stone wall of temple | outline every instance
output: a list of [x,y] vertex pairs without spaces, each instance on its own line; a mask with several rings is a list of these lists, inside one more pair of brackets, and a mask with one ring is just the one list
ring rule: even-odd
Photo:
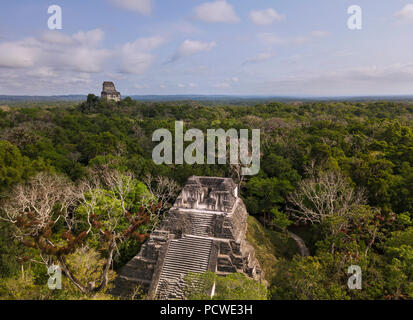
[[109,101],[112,100],[116,101],[117,102],[121,101],[121,94],[117,91],[113,82],[105,81],[103,84],[103,89],[101,93],[101,98]]
[[139,283],[148,293],[150,298],[167,299],[183,299],[183,277],[190,272],[202,273],[207,271],[211,271],[223,276],[235,272],[243,273],[256,280],[265,282],[264,277],[258,262],[255,257],[254,249],[246,242],[247,220],[248,213],[241,198],[237,194],[237,187],[230,178],[191,177],[183,189],[175,204],[170,210],[159,227],[142,247],[140,253],[129,262],[120,272],[116,280],[112,294],[127,297]]

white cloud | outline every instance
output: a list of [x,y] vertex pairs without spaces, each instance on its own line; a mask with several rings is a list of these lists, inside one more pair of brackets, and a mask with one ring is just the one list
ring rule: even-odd
[[185,40],[177,50],[169,62],[174,62],[184,57],[192,56],[193,55],[198,53],[212,50],[216,45],[216,43],[214,42],[205,42],[189,40]]
[[50,33],[45,33],[41,39],[45,43],[40,45],[42,49],[42,63],[50,66],[50,64],[57,69],[67,69],[78,72],[95,73],[103,71],[106,60],[112,56],[111,50],[101,48],[100,45],[104,38],[105,34],[100,28],[87,31],[80,31],[70,36],[62,34],[51,35]]
[[310,33],[310,37],[317,38],[321,38],[326,37],[331,35],[331,33],[327,31],[315,30]]
[[197,86],[197,84],[193,83],[186,84],[180,83],[176,86],[178,86],[178,88],[196,88]]
[[95,30],[86,31],[88,32],[81,31],[73,35],[72,38],[76,41],[82,45],[92,46],[96,46],[101,43],[101,42],[104,38],[104,32],[100,29],[93,29]]
[[151,51],[158,48],[163,45],[166,41],[166,39],[162,37],[158,36],[154,36],[152,37],[140,38],[136,40],[133,44],[135,48],[145,52],[150,51]]
[[147,85],[135,84],[134,87],[134,89],[148,89],[149,87]]
[[257,25],[264,26],[272,25],[274,22],[278,22],[284,20],[286,16],[280,14],[273,9],[271,8],[267,8],[269,9],[261,10],[251,11],[250,16],[253,23]]
[[336,77],[359,81],[391,82],[399,83],[402,82],[411,82],[413,79],[413,63],[398,63],[384,66],[374,66],[355,68],[348,70],[339,71],[331,74],[332,77]]
[[266,45],[278,45],[283,44],[287,41],[286,40],[273,33],[262,33],[258,35],[259,40],[265,44]]
[[214,89],[215,88],[222,89],[228,89],[232,87],[232,85],[237,83],[240,81],[238,77],[234,76],[233,77],[227,78],[223,81],[213,84]]
[[259,40],[265,44],[269,46],[276,45],[299,45],[314,41],[314,40],[326,37],[332,34],[330,32],[322,31],[313,31],[308,34],[303,36],[289,37],[281,37],[273,33],[262,33],[258,35]]
[[231,84],[228,82],[219,82],[221,83],[217,83],[212,86],[219,89],[226,89],[231,88]]
[[249,59],[244,62],[243,64],[257,63],[261,62],[266,61],[274,57],[275,55],[271,53],[260,53],[256,55],[256,56]]
[[[85,32],[81,31],[70,36],[57,32],[53,34],[49,32],[43,34],[39,39],[33,38],[27,38],[20,41],[0,43],[0,67],[19,68],[28,68],[36,66],[37,70],[47,70],[44,68],[59,70],[68,70],[91,73],[100,72],[106,59],[110,57],[111,53],[110,50],[100,48],[99,45],[104,37],[104,33],[101,29],[96,29]],[[43,74],[46,75],[51,73],[49,71]]]
[[196,18],[202,21],[212,23],[232,23],[240,21],[240,19],[235,12],[232,6],[224,0],[216,0],[218,1],[204,3],[195,8],[195,14]]
[[58,74],[53,68],[47,67],[40,67],[31,70],[27,72],[27,75],[32,77],[45,78],[54,78],[58,76]]
[[112,54],[110,50],[93,48],[84,47],[80,47],[71,49],[66,52],[62,53],[60,57],[61,67],[68,67],[72,70],[79,72],[94,73],[100,72],[104,70],[104,65],[106,61]]
[[109,1],[118,7],[127,10],[139,13],[147,16],[151,14],[152,8],[152,0],[111,0]]
[[394,16],[399,19],[406,22],[413,22],[413,4],[408,4],[404,6],[401,11],[397,12]]
[[[26,38],[21,40],[9,42],[0,42],[0,87],[8,93],[38,93],[57,94],[64,92],[84,93],[93,82],[92,75],[100,73],[104,71],[109,72],[116,67],[117,59],[113,59],[116,63],[108,63],[109,59],[118,54],[118,50],[102,48],[101,44],[105,34],[100,28],[92,30],[80,31],[71,35],[65,34],[57,31],[44,33],[38,37]],[[52,81],[54,86],[49,86]]]
[[98,46],[103,40],[105,35],[103,30],[98,28],[93,30],[85,31],[80,31],[72,35],[67,35],[61,32],[55,31],[45,31],[39,39],[40,43],[41,42],[49,44],[58,45],[63,45],[74,46],[78,45],[91,47]]
[[301,72],[299,73],[266,79],[265,82],[256,83],[249,86],[255,93],[268,94],[315,95],[325,96],[330,95],[377,95],[400,94],[409,94],[413,77],[413,63],[396,63],[398,64],[376,66],[372,65],[363,67],[343,68],[323,72],[317,71]]
[[63,34],[62,32],[54,31],[48,31],[44,33],[40,39],[40,41],[52,44],[65,45],[73,45],[74,41],[72,37],[68,35]]
[[45,68],[35,68],[30,70],[20,69],[9,69],[6,71],[2,70],[0,73],[0,91],[4,92],[11,95],[19,95],[23,94],[32,95],[43,95],[76,94],[86,94],[93,86],[93,82],[89,74],[79,73],[74,73],[63,71],[58,71]]
[[8,42],[0,43],[0,67],[15,68],[25,68],[33,66],[35,64],[35,60],[38,54],[38,50],[35,48],[26,44],[24,40],[20,42]]
[[131,43],[130,42],[123,45],[120,50],[121,67],[120,68],[121,72],[125,73],[136,74],[142,74],[153,64],[154,57],[151,51],[159,47],[165,43],[165,39],[161,37],[156,36],[154,37],[144,38],[140,38],[135,41]]
[[54,74],[58,70],[63,71],[87,73],[97,73],[103,71],[107,59],[112,56],[112,51],[107,49],[101,48],[100,45],[104,37],[104,32],[98,29],[87,31],[81,31],[72,35],[67,35],[57,32],[46,32],[38,38],[28,38],[18,41],[0,43],[0,67],[34,69],[26,71],[33,76],[42,76],[46,78]]

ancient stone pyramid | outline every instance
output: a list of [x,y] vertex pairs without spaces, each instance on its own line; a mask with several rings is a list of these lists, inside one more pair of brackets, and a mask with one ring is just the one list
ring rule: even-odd
[[247,218],[248,214],[242,199],[238,197],[238,190],[232,179],[211,177],[191,177],[188,181],[175,203],[166,216],[160,228],[152,233],[150,238],[142,247],[140,253],[121,269],[115,281],[115,286],[111,293],[115,295],[126,297],[131,294],[138,284],[146,290],[150,298],[163,299],[184,299],[184,277],[189,273],[200,273],[211,271],[221,275],[237,272],[243,273],[257,281],[264,280],[262,271],[255,257],[254,249],[246,241]]
[[112,100],[117,101],[117,102],[121,100],[121,94],[117,91],[113,82],[105,81],[103,84],[103,89],[101,93],[101,98],[107,100]]

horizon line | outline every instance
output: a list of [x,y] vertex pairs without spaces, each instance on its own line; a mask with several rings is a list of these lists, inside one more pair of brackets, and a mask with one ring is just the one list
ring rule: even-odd
[[[413,97],[413,93],[409,94],[374,94],[354,95],[350,94],[346,95],[297,95],[291,94],[291,95],[263,94],[176,94],[173,93],[169,94],[127,94],[121,96],[126,97],[134,97],[132,96],[149,97],[153,96],[162,97],[189,97],[193,96],[204,97],[229,97],[252,98],[346,98],[369,97]],[[51,95],[35,94],[0,94],[0,97],[65,97],[82,96],[86,97],[90,94],[94,94],[95,93],[81,94],[55,94]],[[99,95],[95,95],[99,97]]]

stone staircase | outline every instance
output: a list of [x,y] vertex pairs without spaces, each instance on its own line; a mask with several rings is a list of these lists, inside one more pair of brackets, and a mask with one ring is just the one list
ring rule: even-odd
[[187,235],[181,239],[175,240],[171,240],[168,248],[156,291],[156,298],[161,300],[174,299],[184,299],[184,277],[190,273],[205,273],[208,269],[208,264],[213,242],[212,239],[190,236]]
[[189,234],[202,237],[210,237],[213,230],[214,214],[202,213],[203,214],[192,213],[190,216],[191,221],[193,222],[190,228],[189,233]]

